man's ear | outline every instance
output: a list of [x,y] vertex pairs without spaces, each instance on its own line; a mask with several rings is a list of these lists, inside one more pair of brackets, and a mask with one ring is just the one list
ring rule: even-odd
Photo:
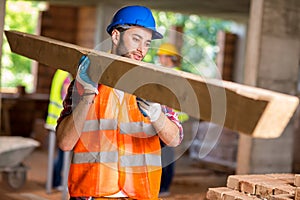
[[113,29],[112,33],[111,34],[112,43],[115,45],[119,45],[118,44],[120,40],[120,33],[117,29]]

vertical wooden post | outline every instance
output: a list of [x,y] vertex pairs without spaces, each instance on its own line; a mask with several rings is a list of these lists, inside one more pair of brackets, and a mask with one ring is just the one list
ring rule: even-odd
[[223,31],[219,31],[217,37],[217,42],[220,49],[220,50],[217,56],[217,65],[223,80],[232,81],[233,81],[234,64],[235,58],[236,46],[237,36],[236,34]]

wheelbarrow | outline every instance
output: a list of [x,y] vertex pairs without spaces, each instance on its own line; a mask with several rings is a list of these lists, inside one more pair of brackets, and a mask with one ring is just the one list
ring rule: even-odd
[[23,186],[26,181],[28,168],[23,163],[24,159],[32,153],[34,149],[40,145],[40,143],[34,139],[17,136],[0,136],[0,172],[2,172],[2,178],[12,189],[17,189]]

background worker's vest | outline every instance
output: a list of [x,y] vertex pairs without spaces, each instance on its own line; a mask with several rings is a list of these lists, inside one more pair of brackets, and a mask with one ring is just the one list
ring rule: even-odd
[[49,100],[48,113],[45,126],[46,128],[54,131],[57,123],[57,120],[63,108],[62,101],[63,103],[63,97],[62,95],[65,81],[68,77],[70,80],[68,81],[69,83],[71,79],[71,75],[67,72],[62,70],[57,70],[54,75],[51,86],[50,96]]
[[161,169],[161,155],[159,138],[156,133],[148,118],[145,118],[140,112],[137,105],[135,96],[125,93],[121,103],[112,88],[102,85],[98,87],[99,93],[95,98],[95,100],[90,109],[87,117],[79,140],[74,148],[69,177],[69,192],[71,197],[90,196],[96,197],[112,195],[122,190],[128,196],[135,199],[157,199],[160,187]]

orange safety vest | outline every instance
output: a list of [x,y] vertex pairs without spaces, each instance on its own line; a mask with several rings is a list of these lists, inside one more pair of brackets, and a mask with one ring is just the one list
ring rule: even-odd
[[79,197],[84,196],[101,197],[115,194],[121,190],[130,198],[147,200],[149,199],[153,200],[158,198],[161,175],[161,149],[159,139],[155,131],[148,118],[144,117],[139,110],[137,105],[135,96],[125,93],[121,103],[112,88],[103,85],[99,85],[99,93],[95,98],[95,102],[91,107],[88,114],[79,140],[73,150],[73,154],[69,176],[69,192],[71,197]]

